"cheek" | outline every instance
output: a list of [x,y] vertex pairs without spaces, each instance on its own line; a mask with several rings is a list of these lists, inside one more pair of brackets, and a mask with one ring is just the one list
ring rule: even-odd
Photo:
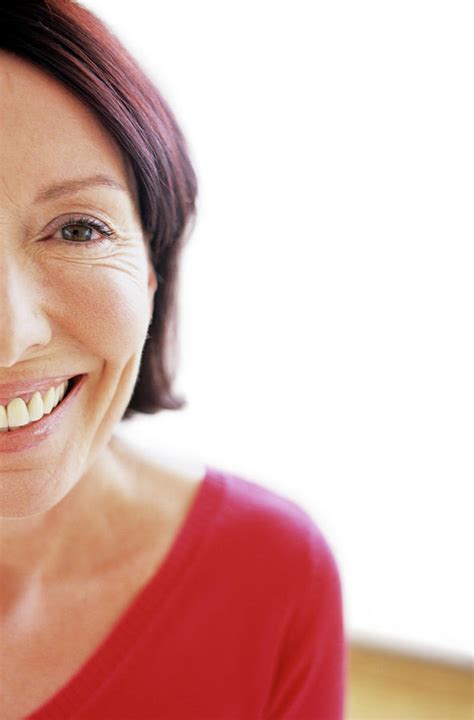
[[116,270],[100,269],[94,267],[87,270],[83,268],[79,278],[77,273],[65,274],[61,283],[57,285],[58,293],[55,301],[58,320],[64,333],[78,341],[86,351],[120,365],[129,357],[142,349],[147,333],[149,318],[149,303],[145,274],[141,280]]

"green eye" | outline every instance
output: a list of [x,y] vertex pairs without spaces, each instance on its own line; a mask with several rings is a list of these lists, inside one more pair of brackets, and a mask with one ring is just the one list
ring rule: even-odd
[[93,228],[82,224],[77,224],[73,225],[69,225],[61,227],[61,231],[65,240],[76,242],[87,242],[92,240]]

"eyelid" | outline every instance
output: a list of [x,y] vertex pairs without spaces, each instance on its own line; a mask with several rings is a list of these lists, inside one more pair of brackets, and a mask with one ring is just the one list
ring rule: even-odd
[[110,237],[117,235],[117,231],[113,224],[110,220],[106,220],[87,211],[79,211],[72,211],[59,216],[49,223],[48,224],[43,231],[44,234],[49,234],[66,225],[71,224],[84,222],[98,222],[106,228]]

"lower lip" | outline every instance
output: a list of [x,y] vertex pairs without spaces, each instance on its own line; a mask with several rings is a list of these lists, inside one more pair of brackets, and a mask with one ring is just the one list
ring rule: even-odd
[[88,375],[82,375],[80,378],[75,380],[72,388],[66,396],[53,410],[50,414],[46,414],[39,420],[21,427],[6,431],[0,431],[0,453],[5,452],[16,452],[26,450],[37,446],[59,427],[60,423],[65,421],[65,414],[72,408],[79,393]]

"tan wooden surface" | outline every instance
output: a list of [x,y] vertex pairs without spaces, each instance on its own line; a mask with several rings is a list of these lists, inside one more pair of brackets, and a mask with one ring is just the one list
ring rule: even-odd
[[346,720],[474,720],[474,676],[472,667],[454,666],[398,653],[374,647],[350,643],[348,662],[348,690],[346,702]]

